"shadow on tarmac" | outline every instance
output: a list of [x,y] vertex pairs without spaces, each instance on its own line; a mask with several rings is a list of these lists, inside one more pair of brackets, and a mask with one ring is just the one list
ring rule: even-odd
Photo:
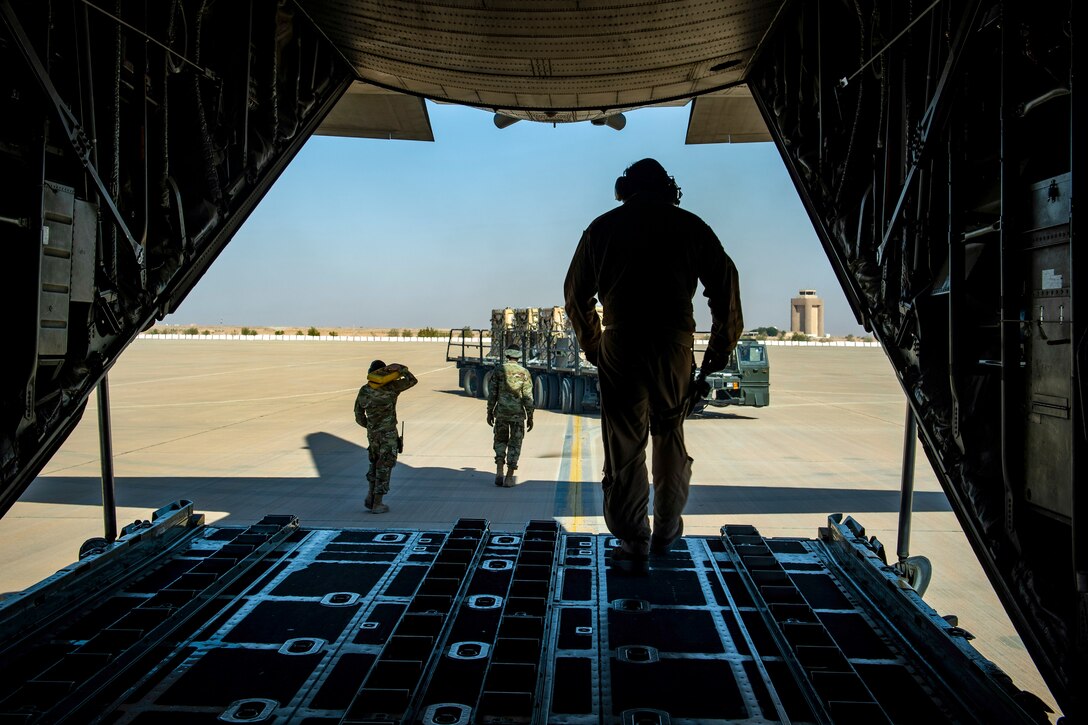
[[[116,494],[118,506],[152,510],[182,497],[194,501],[196,510],[228,512],[225,523],[250,522],[268,513],[293,513],[306,525],[308,520],[352,519],[365,512],[361,507],[368,461],[365,447],[322,431],[305,438],[318,473],[317,477],[241,477],[235,476],[117,477]],[[493,470],[470,468],[414,467],[401,462],[394,470],[390,501],[400,512],[388,520],[402,525],[405,516],[427,526],[467,516],[506,521],[515,517],[528,519],[572,515],[564,510],[567,490],[584,485],[584,492],[599,495],[599,481],[522,480],[515,489],[495,488]],[[696,483],[691,486],[687,515],[724,515],[898,512],[900,493],[894,490]],[[23,502],[101,506],[99,478],[91,476],[41,476],[21,496]],[[921,491],[914,494],[915,512],[952,511],[943,492]],[[383,520],[364,515],[359,525],[385,525]],[[582,515],[600,515],[598,510],[584,510]],[[598,506],[583,498],[584,505]]]

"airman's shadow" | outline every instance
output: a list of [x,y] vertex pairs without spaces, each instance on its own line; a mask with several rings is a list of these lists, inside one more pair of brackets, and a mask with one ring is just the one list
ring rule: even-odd
[[[306,436],[306,444],[318,475],[314,476],[233,476],[117,477],[116,486],[117,505],[151,511],[177,498],[192,500],[196,510],[210,513],[219,522],[236,525],[249,524],[270,513],[295,514],[304,526],[326,526],[447,528],[463,517],[488,518],[494,530],[520,530],[529,519],[570,516],[571,489],[580,487],[580,515],[600,515],[600,481],[582,482],[524,479],[514,488],[496,488],[489,456],[482,455],[479,467],[463,466],[456,468],[409,465],[403,458],[393,471],[388,515],[374,516],[361,505],[367,491],[368,454],[364,446],[328,433],[318,432]],[[894,489],[862,489],[788,485],[793,482],[768,481],[761,485],[695,481],[692,486],[686,513],[720,515],[730,517],[759,514],[781,514],[897,512],[900,492]],[[92,476],[40,476],[19,499],[28,502],[101,506],[100,480]],[[951,511],[943,492],[915,492],[914,511]]]
[[[305,439],[317,476],[210,476],[116,477],[116,498],[118,507],[132,507],[150,512],[175,499],[193,500],[195,510],[205,512],[218,523],[237,525],[252,523],[271,513],[294,514],[305,527],[449,527],[462,517],[487,518],[495,530],[522,529],[527,519],[550,517],[555,501],[556,481],[528,481],[514,489],[496,488],[488,451],[481,452],[481,470],[470,466],[458,468],[414,466],[401,459],[393,470],[390,495],[385,499],[392,511],[380,516],[371,515],[362,505],[368,489],[366,478],[369,461],[366,447],[323,431],[307,435]],[[39,476],[19,499],[25,502],[101,506],[100,480],[93,476]]]
[[720,412],[716,410],[712,410],[708,408],[701,411],[690,416],[691,419],[720,419],[743,420],[759,420],[756,417],[729,412]]

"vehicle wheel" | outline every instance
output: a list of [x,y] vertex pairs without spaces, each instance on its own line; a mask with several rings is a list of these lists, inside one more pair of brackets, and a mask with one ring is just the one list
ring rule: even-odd
[[87,540],[81,545],[78,556],[78,560],[82,560],[89,556],[103,553],[109,547],[109,543],[105,538],[99,537],[95,537]]
[[483,375],[481,384],[479,387],[479,397],[487,400],[490,396],[491,388],[494,372],[493,370],[489,370]]
[[477,370],[473,368],[465,369],[464,376],[464,384],[463,386],[465,393],[471,397],[477,397],[477,391],[479,386],[479,382],[477,374]]
[[561,380],[556,374],[549,374],[547,377],[547,403],[546,408],[552,410],[556,410],[560,408],[561,396]]
[[548,379],[546,375],[542,374],[535,377],[533,383],[533,392],[534,406],[538,409],[546,409],[548,400],[548,391],[547,387]]
[[563,378],[561,382],[560,407],[562,413],[568,414],[573,411],[573,382],[571,378]]
[[586,379],[581,377],[577,377],[572,380],[572,412],[576,414],[581,414],[584,409],[583,402],[584,400]]

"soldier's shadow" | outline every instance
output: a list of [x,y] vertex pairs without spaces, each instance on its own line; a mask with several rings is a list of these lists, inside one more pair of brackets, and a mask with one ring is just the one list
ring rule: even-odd
[[[306,434],[305,443],[317,475],[235,475],[117,476],[115,483],[117,506],[139,510],[139,518],[150,518],[150,512],[178,499],[193,501],[195,511],[207,513],[209,521],[229,525],[248,525],[268,514],[293,514],[304,527],[368,527],[387,528],[428,527],[447,528],[463,517],[489,519],[496,530],[523,528],[526,520],[551,517],[556,482],[534,481],[513,489],[496,488],[488,450],[481,451],[481,467],[465,466],[456,468],[413,465],[411,454],[402,456],[392,472],[390,493],[386,500],[392,511],[380,516],[371,515],[362,504],[367,492],[368,453],[365,446],[326,432]],[[94,507],[101,507],[101,487],[97,476],[40,476],[22,495],[21,501]]]

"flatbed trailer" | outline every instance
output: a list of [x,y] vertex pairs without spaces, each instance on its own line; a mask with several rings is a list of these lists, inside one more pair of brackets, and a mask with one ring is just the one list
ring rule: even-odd
[[885,563],[883,548],[852,519],[834,514],[816,538],[765,538],[752,526],[726,523],[717,537],[685,537],[666,557],[655,557],[648,577],[623,576],[610,566],[615,538],[563,531],[555,521],[531,521],[519,532],[492,531],[484,519],[461,519],[449,530],[309,529],[291,515],[269,516],[250,527],[207,526],[188,501],[179,501],[126,529],[119,540],[1,604],[0,721],[27,723],[460,723],[680,724],[753,723],[1036,722],[1020,705],[1033,702],[968,644],[969,634],[939,616]]
[[[517,335],[510,339],[501,334],[497,340],[490,330],[472,330],[468,336],[463,328],[450,329],[447,347],[446,361],[455,363],[458,370],[458,386],[470,397],[488,398],[492,371],[503,362],[502,351],[510,343],[530,352],[519,362],[533,374],[534,407],[578,414],[600,406],[597,368],[585,360],[573,335],[539,345],[532,344],[526,335]],[[711,390],[695,408],[698,413],[708,407],[746,406],[763,407],[770,403],[769,360],[766,346],[758,340],[742,339],[731,356],[726,369],[707,377]],[[697,333],[696,359],[700,361],[707,333]]]

